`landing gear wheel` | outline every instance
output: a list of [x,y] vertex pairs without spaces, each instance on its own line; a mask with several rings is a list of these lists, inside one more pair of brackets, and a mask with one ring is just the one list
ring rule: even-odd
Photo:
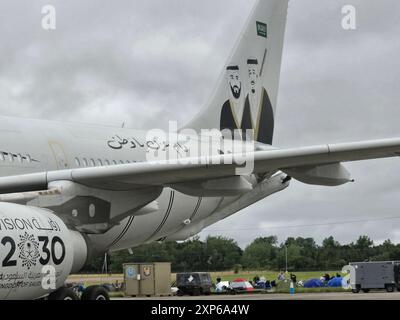
[[392,285],[388,285],[386,286],[386,290],[389,294],[390,293],[394,292],[394,286]]
[[109,296],[107,291],[104,287],[98,286],[90,286],[83,291],[82,295],[81,300],[109,300]]
[[79,299],[75,293],[71,288],[62,287],[57,290],[53,292],[48,296],[48,300],[79,300]]

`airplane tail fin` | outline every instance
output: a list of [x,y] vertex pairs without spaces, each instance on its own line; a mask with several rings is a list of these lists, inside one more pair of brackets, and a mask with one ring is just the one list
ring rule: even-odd
[[203,129],[210,129],[253,130],[254,140],[266,144],[272,145],[274,126],[274,118],[277,100],[286,21],[289,0],[259,0],[255,6],[224,69],[217,86],[208,104],[185,128],[190,128],[199,131]]

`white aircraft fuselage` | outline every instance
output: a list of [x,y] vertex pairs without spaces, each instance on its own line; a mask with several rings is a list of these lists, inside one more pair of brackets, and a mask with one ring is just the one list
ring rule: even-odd
[[[84,124],[64,123],[54,121],[0,117],[0,133],[3,138],[0,150],[0,175],[5,176],[26,174],[38,172],[124,164],[146,162],[148,153],[157,148],[173,150],[184,157],[188,156],[191,145],[191,140],[176,146],[165,146],[164,142],[157,142],[146,137],[147,131]],[[289,182],[282,184],[282,179],[287,175],[278,173],[258,186],[255,177],[248,176],[253,180],[254,190],[240,195],[207,197],[188,195],[167,187],[162,190],[160,195],[155,198],[156,207],[146,214],[133,215],[115,223],[107,232],[90,236],[98,251],[119,250],[158,240],[184,240],[198,233],[206,227],[227,217],[261,199],[287,187]],[[48,207],[42,201],[41,207]]]

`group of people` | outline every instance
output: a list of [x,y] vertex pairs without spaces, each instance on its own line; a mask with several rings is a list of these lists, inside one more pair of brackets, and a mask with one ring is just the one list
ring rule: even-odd
[[[251,288],[256,289],[260,289],[269,290],[277,286],[277,282],[276,280],[272,280],[272,281],[268,280],[264,277],[259,277],[258,275],[253,278],[254,279],[247,282],[247,283],[251,285]],[[231,284],[234,284],[227,281],[223,281],[219,276],[216,280],[215,288],[216,292],[223,292],[227,291],[231,288]]]
[[250,282],[255,289],[271,289],[275,287],[276,287],[276,281],[274,280],[271,281],[266,279],[265,277],[259,277],[257,274],[253,279],[253,281],[250,281]]
[[325,283],[327,283],[331,280],[335,278],[341,278],[341,276],[338,272],[336,275],[337,276],[331,276],[328,274],[324,274],[326,275],[321,276],[320,280]]
[[[268,281],[265,277],[261,277],[257,275],[250,281],[246,282],[251,284],[252,288],[257,289],[270,290],[277,287],[281,282],[288,283],[292,283],[296,287],[314,288],[319,287],[340,287],[342,283],[342,276],[338,273],[332,276],[327,273],[319,278],[306,280],[304,281],[302,280],[298,281],[296,274],[292,273],[288,274],[281,270],[277,276],[277,280]],[[227,281],[223,282],[221,278],[217,278],[216,287],[216,292],[222,292],[227,291],[230,287],[230,283]]]
[[[281,270],[277,277],[278,281],[285,281],[286,279],[285,273],[282,271]],[[290,276],[290,281],[294,282],[292,283],[297,283],[297,277],[296,275],[291,273]]]

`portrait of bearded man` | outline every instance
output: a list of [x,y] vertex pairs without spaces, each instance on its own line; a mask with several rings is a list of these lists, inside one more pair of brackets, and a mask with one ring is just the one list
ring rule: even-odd
[[253,139],[264,144],[272,145],[274,128],[274,115],[272,105],[267,91],[259,81],[259,77],[260,73],[258,60],[254,58],[247,59],[247,63],[249,80],[249,92],[246,97],[245,102],[241,126],[241,130],[248,132],[252,132],[248,130],[253,130]]
[[230,99],[226,101],[222,107],[220,122],[220,131],[230,130],[233,138],[238,138],[237,133],[240,132],[240,138],[245,139],[252,139],[262,143],[271,145],[273,140],[274,122],[274,116],[272,106],[267,91],[259,81],[259,67],[258,60],[254,58],[248,58],[247,63],[249,80],[248,87],[248,93],[243,103],[242,94],[243,87],[240,75],[240,67],[237,65],[231,65],[227,67],[227,72],[228,88],[230,92]]

